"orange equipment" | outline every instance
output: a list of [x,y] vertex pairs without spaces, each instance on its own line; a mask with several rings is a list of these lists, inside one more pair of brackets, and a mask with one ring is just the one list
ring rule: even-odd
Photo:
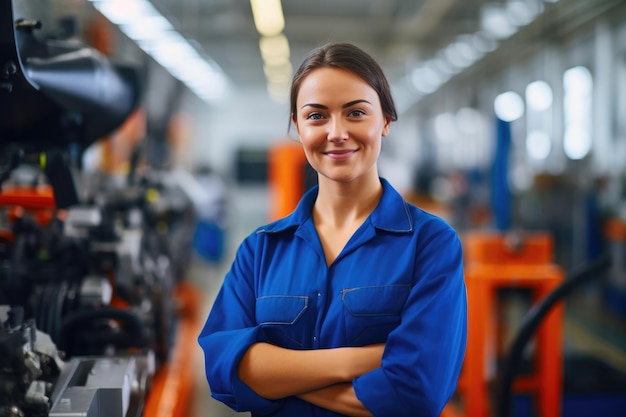
[[177,334],[174,345],[170,354],[170,359],[157,370],[146,400],[143,416],[150,417],[184,417],[188,415],[193,391],[193,375],[194,369],[193,352],[196,347],[196,338],[200,331],[200,325],[198,311],[201,300],[198,290],[193,285],[183,282],[176,288],[174,296],[180,305],[178,313],[179,321],[176,330]]
[[292,141],[287,141],[278,143],[272,146],[269,151],[269,165],[268,180],[270,189],[271,197],[270,220],[275,220],[291,213],[296,207],[305,190],[305,166],[307,161],[302,147],[299,143]]
[[[497,338],[497,290],[504,288],[532,289],[534,303],[550,293],[562,282],[564,275],[562,268],[552,262],[553,241],[549,233],[537,232],[520,235],[481,231],[472,231],[463,236],[465,263],[465,276],[468,298],[468,344],[457,392],[462,400],[462,414],[471,417],[487,417],[491,415],[489,385],[493,377],[496,361],[495,347]],[[543,417],[561,416],[563,355],[562,349],[563,335],[563,305],[551,310],[538,331],[534,358],[533,374],[517,377],[512,388],[515,392],[534,393],[536,400],[537,415]],[[456,413],[451,403],[443,414],[452,416]]]

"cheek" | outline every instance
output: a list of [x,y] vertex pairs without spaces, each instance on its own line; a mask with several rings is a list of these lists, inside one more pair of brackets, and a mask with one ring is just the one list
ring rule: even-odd
[[379,126],[371,126],[366,129],[362,131],[362,138],[366,141],[373,146],[376,145],[380,145],[382,141],[382,137],[384,134],[384,130]]
[[323,142],[324,144],[325,138],[317,129],[308,127],[310,128],[300,128],[299,133],[300,140],[304,148],[314,149],[320,146]]

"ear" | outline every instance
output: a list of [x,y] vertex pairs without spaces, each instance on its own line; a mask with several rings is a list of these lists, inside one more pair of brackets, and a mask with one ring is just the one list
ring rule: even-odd
[[291,120],[295,128],[297,133],[298,133],[298,141],[300,141],[299,128],[297,121],[297,117],[295,113],[292,113],[291,116]]
[[392,120],[390,116],[385,116],[384,119],[384,127],[383,125],[382,135],[383,137],[388,135],[390,128],[390,124]]

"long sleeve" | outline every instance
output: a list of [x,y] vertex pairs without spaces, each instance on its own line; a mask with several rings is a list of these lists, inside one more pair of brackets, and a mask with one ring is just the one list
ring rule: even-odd
[[462,248],[456,233],[446,229],[434,234],[432,241],[418,247],[414,283],[402,313],[401,324],[389,334],[381,367],[353,380],[356,395],[375,416],[430,416],[438,416],[455,390],[465,351],[467,332],[467,301],[462,266]]
[[253,258],[255,237],[253,235],[244,241],[238,250],[234,261],[216,298],[206,322],[199,336],[198,341],[204,353],[206,377],[213,397],[237,411],[247,411],[254,410],[258,412],[269,413],[281,406],[281,401],[273,401],[262,398],[241,381],[237,373],[237,366],[242,356],[253,343],[267,341],[261,328],[256,325]]

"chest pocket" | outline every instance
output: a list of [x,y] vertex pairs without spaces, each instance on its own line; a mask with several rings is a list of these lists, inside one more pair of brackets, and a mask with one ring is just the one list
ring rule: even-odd
[[257,324],[263,327],[271,342],[279,346],[287,348],[301,348],[306,341],[305,339],[309,333],[306,328],[306,313],[309,308],[309,296],[277,295],[258,297],[256,303],[256,312]]
[[352,288],[342,290],[342,300],[344,307],[344,323],[346,335],[346,341],[349,345],[358,346],[385,342],[390,332],[400,324],[401,313],[410,291],[411,285],[398,285],[374,286]]

